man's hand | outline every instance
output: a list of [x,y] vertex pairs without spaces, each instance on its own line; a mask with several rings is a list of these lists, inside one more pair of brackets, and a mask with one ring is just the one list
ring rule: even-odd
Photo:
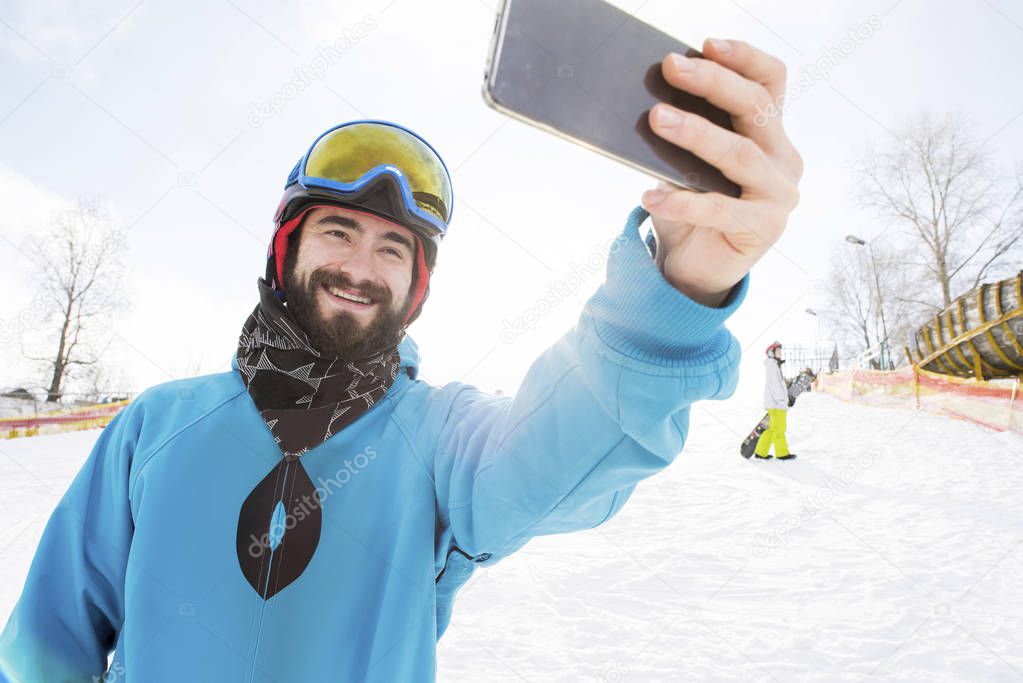
[[668,281],[680,291],[699,303],[713,307],[721,305],[731,289],[784,232],[788,215],[798,202],[797,184],[803,172],[803,161],[783,130],[780,114],[786,79],[783,62],[740,41],[706,40],[702,59],[669,54],[662,62],[662,71],[669,84],[703,98],[730,113],[735,133],[724,129],[695,114],[688,113],[661,102],[649,114],[654,133],[705,160],[742,188],[740,198],[683,190],[665,182],[643,195],[643,206],[651,214],[658,245],[657,264]]

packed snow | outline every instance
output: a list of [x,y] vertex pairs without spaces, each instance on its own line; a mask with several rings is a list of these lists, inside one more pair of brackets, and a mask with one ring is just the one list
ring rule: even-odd
[[[597,530],[536,539],[510,558],[476,574],[457,599],[453,622],[439,645],[439,680],[532,681],[1017,681],[1023,674],[1023,438],[928,414],[845,404],[827,395],[805,394],[789,417],[789,441],[797,461],[745,461],[737,455],[738,444],[760,416],[755,401],[703,403],[693,409],[690,438],[678,460],[665,472],[641,484],[620,514]],[[45,521],[98,435],[98,431],[0,441],[0,623],[5,620],[18,595]]]

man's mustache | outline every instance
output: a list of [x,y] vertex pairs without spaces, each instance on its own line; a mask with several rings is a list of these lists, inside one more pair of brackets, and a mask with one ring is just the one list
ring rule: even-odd
[[393,298],[390,289],[383,285],[366,280],[357,283],[346,273],[342,271],[332,271],[328,269],[317,269],[310,278],[311,287],[323,286],[349,290],[354,292],[359,296],[369,298],[375,303],[382,303],[389,304]]

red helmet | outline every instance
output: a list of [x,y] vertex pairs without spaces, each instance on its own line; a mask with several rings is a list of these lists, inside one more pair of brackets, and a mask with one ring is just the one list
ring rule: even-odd
[[766,355],[773,355],[773,352],[777,349],[782,349],[782,345],[779,341],[774,341],[767,347],[766,351]]

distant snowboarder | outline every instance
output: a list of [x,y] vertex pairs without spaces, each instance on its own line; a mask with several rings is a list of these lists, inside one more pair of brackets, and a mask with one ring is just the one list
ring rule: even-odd
[[[798,397],[810,389],[817,376],[811,368],[807,367],[796,376],[785,382],[788,386],[788,406],[792,407]],[[749,460],[753,455],[761,436],[768,430],[771,420],[769,412],[765,411],[764,415],[740,445],[740,455]]]
[[791,397],[781,369],[782,362],[782,344],[776,341],[767,348],[765,362],[766,375],[765,380],[764,405],[769,415],[769,425],[757,441],[754,456],[759,459],[771,459],[770,451],[773,443],[775,457],[780,460],[794,459],[796,455],[789,452],[786,436],[786,424],[787,410],[795,402]]

